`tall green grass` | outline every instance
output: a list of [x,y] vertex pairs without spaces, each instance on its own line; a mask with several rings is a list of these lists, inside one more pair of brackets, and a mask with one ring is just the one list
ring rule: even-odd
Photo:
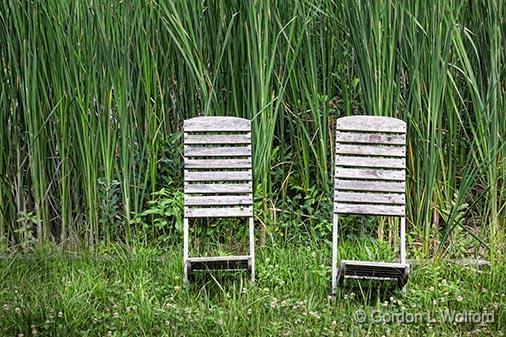
[[[279,213],[297,195],[317,197],[321,204],[331,202],[334,119],[351,114],[389,115],[407,120],[408,126],[408,224],[413,243],[421,244],[423,254],[444,253],[449,242],[460,233],[476,238],[477,245],[495,249],[504,233],[506,149],[503,145],[506,129],[504,96],[505,74],[505,6],[499,1],[461,3],[424,1],[246,1],[108,1],[52,2],[7,0],[0,4],[0,123],[0,234],[2,245],[33,241],[56,241],[72,246],[106,240],[130,241],[138,229],[134,216],[145,209],[152,194],[167,185],[166,157],[173,134],[180,131],[183,119],[201,115],[233,115],[252,119],[254,132],[254,157],[258,219],[269,228],[275,227]],[[310,214],[308,222],[312,225],[321,220]],[[181,184],[175,175],[173,189]]]

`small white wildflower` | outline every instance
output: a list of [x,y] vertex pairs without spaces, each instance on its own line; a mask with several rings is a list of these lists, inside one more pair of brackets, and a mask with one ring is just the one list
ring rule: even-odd
[[63,314],[60,310],[57,315],[58,315],[59,318],[62,318],[63,316]]
[[457,302],[462,302],[463,299],[462,296],[460,296],[460,295],[456,297]]

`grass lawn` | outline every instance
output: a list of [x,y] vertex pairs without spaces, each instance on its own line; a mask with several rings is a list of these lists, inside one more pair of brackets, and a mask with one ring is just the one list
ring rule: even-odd
[[[357,288],[339,292],[335,301],[329,297],[330,267],[330,250],[326,247],[283,246],[258,249],[257,282],[254,286],[239,274],[231,275],[199,276],[196,283],[187,288],[182,283],[181,248],[165,251],[137,246],[130,254],[117,247],[78,256],[44,251],[22,258],[3,259],[0,264],[0,336],[6,336],[273,336],[422,335],[445,336],[464,335],[489,335],[500,336],[506,328],[506,266],[502,260],[483,270],[453,265],[447,262],[413,266],[406,293],[382,289],[379,293]],[[479,313],[462,318],[455,313]],[[483,324],[468,322],[482,317]]]

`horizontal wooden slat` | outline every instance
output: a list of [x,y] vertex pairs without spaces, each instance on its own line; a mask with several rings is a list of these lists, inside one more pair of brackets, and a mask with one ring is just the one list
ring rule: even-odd
[[224,205],[252,205],[253,201],[252,195],[232,195],[210,196],[189,196],[185,196],[185,206],[201,206]]
[[184,143],[187,144],[251,144],[251,133],[241,134],[209,134],[205,135],[199,134],[189,134],[185,133],[184,138]]
[[238,256],[215,256],[195,257],[190,257],[186,260],[191,263],[198,262],[203,262],[224,261],[247,261],[251,259],[251,256],[247,255],[240,255]]
[[251,159],[186,159],[184,164],[186,169],[224,169],[231,168],[229,169],[236,168],[251,168],[252,164]]
[[184,190],[185,193],[194,194],[223,194],[246,193],[252,193],[252,183],[236,184],[191,184],[185,183]]
[[405,168],[406,164],[405,158],[397,157],[384,158],[374,157],[368,157],[346,156],[341,155],[336,157],[336,166],[361,167],[387,168],[397,168],[401,169]]
[[251,206],[249,207],[241,207],[213,208],[185,208],[185,217],[195,218],[196,217],[249,217],[253,215],[253,210]]
[[190,119],[184,121],[184,131],[186,132],[221,131],[243,131],[247,132],[251,130],[251,124],[250,120],[236,117],[198,117]]
[[184,153],[185,157],[231,157],[238,156],[240,157],[251,156],[251,146],[229,147],[206,147],[184,146]]
[[357,214],[379,215],[392,216],[405,216],[405,208],[402,204],[401,206],[395,205],[383,205],[361,204],[335,203],[334,213]]
[[406,133],[406,123],[402,120],[391,117],[375,116],[351,116],[347,117],[343,117],[336,120],[336,130],[361,131],[365,132],[369,131],[374,132],[381,132]]
[[252,170],[246,170],[244,171],[212,171],[214,172],[205,171],[191,172],[185,171],[184,178],[185,181],[252,181]]
[[375,134],[367,133],[345,132],[337,131],[336,135],[336,139],[338,143],[353,143],[376,144],[399,145],[405,145],[405,134]]
[[405,204],[405,193],[363,193],[340,191],[336,191],[334,197],[334,201],[341,202],[347,202],[352,203],[356,202],[361,203],[374,203],[385,204],[398,204],[402,205]]
[[336,153],[339,154],[362,155],[379,156],[405,157],[405,146],[390,146],[368,145],[342,144],[338,143],[336,145]]
[[336,179],[336,184],[335,188],[338,190],[363,191],[382,192],[404,192],[404,182],[389,181],[387,182],[366,181],[354,180],[350,180]]
[[404,170],[400,169],[391,170],[389,169],[353,168],[349,168],[337,167],[336,169],[335,176],[338,178],[352,178],[359,179],[380,180],[384,180],[405,181],[405,174]]

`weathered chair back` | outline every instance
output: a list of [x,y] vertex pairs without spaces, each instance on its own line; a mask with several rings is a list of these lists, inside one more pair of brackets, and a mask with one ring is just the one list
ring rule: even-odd
[[185,217],[189,218],[204,217],[249,217],[253,216],[252,203],[252,171],[251,148],[251,122],[246,119],[231,117],[199,117],[184,121],[184,165]]
[[336,213],[400,216],[405,216],[405,180],[406,152],[405,148],[406,138],[406,125],[404,121],[389,117],[363,116],[353,116],[338,119],[336,123],[336,141],[334,211]]
[[[184,208],[185,225],[184,232],[184,245],[185,279],[187,271],[191,272],[192,266],[197,266],[197,262],[204,264],[206,268],[230,269],[232,260],[238,263],[247,264],[254,280],[253,194],[252,177],[251,134],[251,120],[233,117],[198,117],[184,121],[184,193],[185,197]],[[188,258],[188,218],[222,218],[224,217],[249,218],[250,230],[250,256],[203,258]]]

